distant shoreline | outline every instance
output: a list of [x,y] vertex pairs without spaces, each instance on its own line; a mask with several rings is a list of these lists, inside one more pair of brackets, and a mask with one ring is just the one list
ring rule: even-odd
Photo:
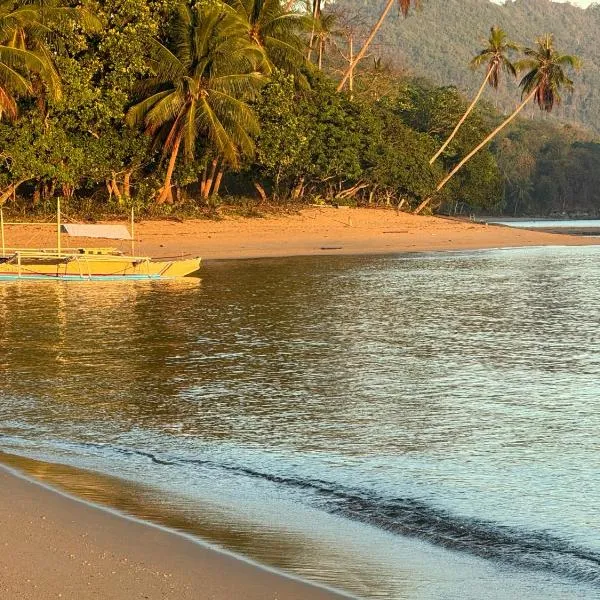
[[[144,221],[136,224],[136,254],[158,257],[192,255],[212,260],[320,255],[352,255],[385,254],[437,251],[450,251],[533,246],[563,246],[598,245],[600,239],[478,223],[454,218],[417,216],[388,209],[308,207],[295,214],[268,216],[261,218],[226,217],[217,221],[204,220],[172,221]],[[32,225],[14,227],[7,231],[7,246],[39,247],[55,246],[55,234],[50,228]],[[113,240],[70,238],[65,237],[62,245],[75,247],[115,245]],[[126,253],[130,253],[130,242],[117,242],[118,246]]]

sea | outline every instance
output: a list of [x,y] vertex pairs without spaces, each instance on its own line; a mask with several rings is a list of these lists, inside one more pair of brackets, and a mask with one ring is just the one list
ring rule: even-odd
[[0,461],[70,494],[164,526],[257,563],[368,600],[559,600],[600,598],[600,245],[350,257],[322,256],[206,263],[201,280],[103,283],[17,282],[0,284]]

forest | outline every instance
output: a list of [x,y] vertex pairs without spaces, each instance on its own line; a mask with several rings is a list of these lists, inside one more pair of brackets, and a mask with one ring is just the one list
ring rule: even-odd
[[[353,61],[385,4],[355,0],[296,2],[277,0],[95,0],[88,2],[23,2],[11,0],[1,3],[0,48],[0,202],[9,211],[34,213],[52,210],[60,196],[66,209],[91,218],[135,210],[146,215],[206,214],[225,204],[247,208],[295,203],[385,205],[400,209],[465,214],[475,213],[596,215],[600,213],[600,144],[596,143],[592,62],[585,61],[579,75],[575,58],[555,52],[554,46],[578,55],[582,44],[566,44],[563,15],[589,12],[553,4],[554,26],[531,13],[527,30],[511,18],[502,20],[498,14],[530,6],[542,13],[547,0],[516,1],[505,7],[487,6],[488,0],[400,2],[407,18],[390,15],[359,65]],[[527,43],[531,81],[503,74],[497,92],[487,92],[454,133],[487,69],[471,70],[468,62],[485,46],[491,25],[501,24],[515,42],[514,55]],[[552,57],[566,58],[565,74],[555,90],[540,80],[542,43],[534,39],[552,29],[562,34],[545,39]],[[488,22],[461,34],[459,10],[450,20],[441,8],[471,3]],[[462,166],[461,162],[527,94],[520,115]],[[562,118],[532,118],[534,111],[548,114],[555,105]],[[451,133],[453,137],[436,160],[432,158]],[[553,94],[551,107],[542,97],[544,89]],[[349,83],[339,91],[344,72]]]

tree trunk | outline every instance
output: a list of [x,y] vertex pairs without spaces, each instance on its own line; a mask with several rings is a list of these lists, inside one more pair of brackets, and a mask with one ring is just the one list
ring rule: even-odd
[[22,179],[9,185],[9,186],[5,191],[0,194],[0,205],[4,204],[8,198],[12,197],[16,193],[16,189],[23,183],[29,179]]
[[311,61],[314,43],[315,35],[315,23],[318,16],[320,16],[320,12],[321,12],[320,8],[321,0],[313,0],[313,8],[312,17],[313,21],[312,26],[309,43],[309,47],[307,57],[307,62]]
[[163,186],[160,190],[156,200],[156,203],[160,205],[166,203],[173,204],[173,198],[171,189],[172,185],[171,182],[182,138],[182,134],[179,134],[176,139],[172,149]]
[[265,203],[267,202],[267,195],[264,189],[260,183],[256,182],[253,183],[253,184],[258,193],[260,197],[262,202]]
[[[349,41],[349,53],[350,65],[354,64],[354,49],[353,36],[354,35],[350,34]],[[352,67],[349,74],[349,82],[350,100],[353,100],[354,82],[354,70]]]
[[[455,166],[449,174],[440,182],[436,188],[435,193],[439,192],[469,160],[493,140],[496,136],[499,133],[514,120],[523,109],[534,97],[537,91],[537,87],[526,97],[510,116],[497,127],[473,150]],[[428,206],[432,199],[432,195],[421,202],[413,214],[418,214]]]
[[218,195],[219,193],[222,180],[224,173],[224,169],[222,168],[218,171],[217,176],[214,185],[213,189],[213,193],[214,195]]
[[462,126],[465,121],[476,105],[484,91],[492,74],[493,70],[489,69],[487,75],[474,99],[455,127],[451,134],[447,139],[442,146],[430,160],[430,164],[432,165],[452,141]]
[[131,197],[131,180],[132,170],[127,170],[129,171],[125,171],[124,175],[123,186],[123,195],[125,199],[129,200]]
[[116,197],[119,204],[122,204],[122,195],[121,190],[120,190],[116,179],[116,175],[113,171],[111,182],[112,190]]
[[319,41],[318,67],[319,72],[320,71],[322,70],[323,56],[323,50],[324,42],[321,38]]
[[396,0],[388,0],[388,1],[379,19],[373,28],[365,43],[357,55],[355,60],[351,62],[349,67],[342,79],[337,88],[338,92],[342,91],[348,79],[353,72],[356,66],[361,61],[374,38],[375,38]]
[[207,179],[203,190],[202,191],[202,195],[204,199],[208,199],[210,197],[214,179],[218,164],[218,159],[213,159],[211,167],[211,172]]

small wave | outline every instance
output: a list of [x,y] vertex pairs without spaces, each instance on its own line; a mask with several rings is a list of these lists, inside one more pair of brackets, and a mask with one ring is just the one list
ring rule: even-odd
[[371,491],[358,488],[349,488],[330,481],[269,473],[243,466],[230,464],[207,459],[191,459],[180,457],[163,457],[147,451],[99,444],[85,444],[130,456],[136,455],[145,458],[158,465],[177,466],[191,465],[224,471],[243,476],[258,479],[287,487],[311,492],[311,503],[326,511],[401,535],[421,539],[449,549],[462,551],[487,559],[499,561],[522,568],[545,570],[583,582],[600,585],[600,553],[576,545],[549,533],[537,531],[524,531],[490,522],[474,520],[457,516],[414,498],[383,497]]

